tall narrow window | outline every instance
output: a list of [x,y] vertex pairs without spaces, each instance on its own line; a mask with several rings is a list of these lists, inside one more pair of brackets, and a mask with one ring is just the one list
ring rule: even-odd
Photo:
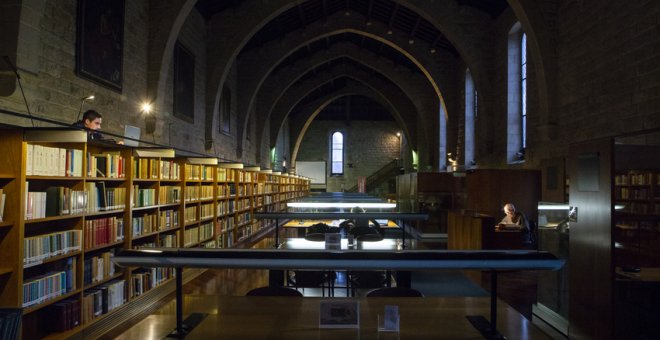
[[465,76],[465,127],[464,163],[466,170],[474,165],[475,131],[476,109],[477,109],[476,100],[477,95],[470,70],[468,69]]
[[229,134],[230,132],[231,105],[231,92],[228,88],[224,88],[221,95],[219,111],[219,132]]
[[343,134],[340,132],[333,132],[331,139],[331,175],[343,175],[344,138]]
[[507,163],[514,163],[520,162],[525,160],[527,107],[526,103],[527,99],[527,70],[526,37],[519,22],[512,26],[508,36],[507,89],[507,132],[506,136],[507,144]]
[[527,93],[526,79],[527,81],[527,67],[526,44],[526,34],[523,32],[522,34],[520,47],[521,53],[521,114],[521,138],[522,150],[526,149],[526,128],[527,108],[526,104],[527,100],[526,91]]

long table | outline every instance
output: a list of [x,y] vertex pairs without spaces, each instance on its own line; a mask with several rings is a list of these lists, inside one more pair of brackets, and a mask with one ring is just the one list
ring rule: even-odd
[[420,213],[377,212],[357,213],[338,213],[334,212],[306,213],[269,212],[264,213],[255,213],[254,217],[258,219],[274,219],[276,228],[275,235],[275,248],[279,247],[279,220],[289,220],[293,219],[302,220],[327,219],[331,220],[340,219],[351,219],[355,220],[359,219],[368,220],[390,220],[397,221],[396,224],[401,227],[402,237],[405,246],[405,221],[418,220],[424,220],[428,219],[428,214]]
[[497,321],[497,272],[503,270],[559,270],[564,264],[564,260],[558,259],[550,253],[542,251],[477,250],[467,251],[427,250],[386,251],[376,250],[283,250],[273,249],[217,249],[153,248],[149,249],[124,250],[112,259],[117,265],[133,267],[174,267],[176,272],[177,327],[175,336],[182,336],[187,332],[182,320],[183,314],[182,277],[184,268],[241,268],[264,269],[369,270],[458,270],[473,269],[491,271],[491,295],[490,322],[483,318],[472,322],[482,333],[490,338],[502,337],[496,329]]

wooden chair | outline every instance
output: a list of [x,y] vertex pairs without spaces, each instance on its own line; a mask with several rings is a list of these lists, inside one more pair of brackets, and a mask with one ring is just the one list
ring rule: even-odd
[[303,297],[303,294],[295,289],[285,287],[275,286],[267,286],[255,288],[247,292],[245,296],[282,296],[299,297]]

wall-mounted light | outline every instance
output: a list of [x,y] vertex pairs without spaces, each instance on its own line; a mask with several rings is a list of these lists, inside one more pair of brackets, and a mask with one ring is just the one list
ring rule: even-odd
[[156,119],[155,115],[151,114],[152,107],[151,103],[145,102],[141,104],[141,111],[142,113],[145,117],[145,132],[149,134],[153,134],[155,132],[156,126]]
[[399,132],[397,132],[396,135],[397,137],[401,137],[401,133]]
[[80,120],[80,116],[82,112],[84,102],[87,100],[94,100],[95,98],[95,96],[94,95],[91,95],[81,98],[80,106],[79,111],[77,116],[76,121],[79,121]]

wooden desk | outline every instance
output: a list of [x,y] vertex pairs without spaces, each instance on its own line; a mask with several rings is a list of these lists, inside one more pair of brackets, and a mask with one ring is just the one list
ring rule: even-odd
[[482,334],[497,338],[499,334],[497,330],[497,270],[556,270],[561,268],[565,262],[546,252],[530,251],[452,251],[432,250],[388,251],[314,250],[242,249],[163,248],[124,250],[113,258],[113,262],[121,266],[136,267],[174,267],[176,272],[177,327],[172,336],[182,337],[187,332],[183,322],[183,298],[182,279],[184,267],[219,268],[290,269],[292,268],[320,270],[327,269],[384,270],[433,270],[474,269],[489,270],[491,274],[490,323],[484,317],[474,318],[474,327],[480,329]]
[[520,230],[495,230],[496,221],[493,217],[480,214],[455,212],[451,211],[448,216],[448,249],[455,250],[508,249],[524,249],[523,239],[524,233]]
[[[377,339],[479,339],[484,337],[466,320],[466,315],[487,314],[489,309],[489,299],[472,297],[378,298],[360,298],[360,329],[318,329],[319,302],[324,298],[254,297],[211,296],[195,295],[186,297],[186,304],[192,313],[201,313],[208,314],[200,324],[192,330],[186,338],[195,339]],[[548,337],[530,322],[508,305],[499,304],[498,311],[501,316],[496,327],[504,335],[512,339],[548,339]],[[377,314],[383,314],[384,305],[398,305],[400,316],[400,333],[386,333],[377,331]],[[174,315],[162,315],[160,321],[149,320],[153,323],[164,325],[163,330],[148,329],[152,334],[125,334],[130,338],[163,338],[174,323]]]

